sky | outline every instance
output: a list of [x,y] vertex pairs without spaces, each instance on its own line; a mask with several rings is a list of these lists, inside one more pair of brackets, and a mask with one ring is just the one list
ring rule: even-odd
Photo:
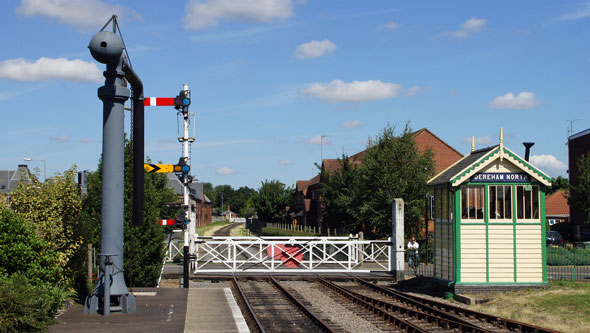
[[[481,1],[221,0],[128,1],[106,0],[25,0],[0,2],[0,49],[0,169],[15,169],[19,163],[42,171],[45,160],[47,177],[76,165],[79,170],[96,170],[102,147],[102,105],[96,90],[105,83],[101,72],[106,68],[91,57],[87,47],[90,40],[115,13],[133,68],[143,81],[145,97],[174,97],[188,83],[192,96],[190,111],[195,113],[194,129],[196,140],[191,149],[192,175],[202,182],[259,188],[263,180],[277,179],[287,185],[315,176],[321,158],[335,158],[365,150],[368,139],[373,138],[389,123],[400,134],[407,123],[414,130],[426,128],[463,154],[470,152],[472,136],[479,148],[497,144],[502,126],[505,146],[524,156],[523,140],[537,143],[531,150],[531,162],[551,176],[567,175],[567,136],[570,129],[575,133],[590,128],[589,106],[590,102],[590,1]],[[175,163],[181,155],[176,112],[172,107],[146,107],[145,120],[146,155],[152,162]],[[126,111],[126,129],[129,133],[130,117]]]

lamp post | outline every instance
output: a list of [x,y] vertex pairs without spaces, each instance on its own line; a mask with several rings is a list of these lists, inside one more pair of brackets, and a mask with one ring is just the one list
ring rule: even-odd
[[45,183],[46,177],[46,160],[37,159],[27,158],[22,159],[25,161],[42,161],[43,163],[44,168],[43,171],[43,180]]

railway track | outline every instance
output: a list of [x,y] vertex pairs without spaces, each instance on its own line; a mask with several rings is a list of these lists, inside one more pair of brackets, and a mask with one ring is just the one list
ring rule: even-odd
[[233,223],[216,230],[213,234],[213,236],[229,236],[231,235],[231,231],[233,228],[237,228],[242,223]]
[[[532,332],[547,333],[555,331],[467,309],[442,302],[401,292],[388,288],[384,288],[363,279],[353,278],[347,281],[331,281],[318,277],[310,288],[328,294],[360,320],[366,321],[383,331],[418,332],[477,332],[481,333],[494,332]],[[267,332],[344,332],[345,330],[334,320],[327,319],[328,314],[316,309],[293,289],[289,290],[273,277],[267,276],[265,281],[241,281],[234,275],[233,288],[252,331]],[[348,302],[341,302],[344,298]]]
[[551,330],[528,324],[494,316],[421,297],[411,295],[382,287],[361,279],[353,278],[351,282],[339,282],[335,283],[324,279],[317,279],[319,283],[340,295],[387,320],[397,328],[405,331],[410,330],[418,332],[434,332],[451,330],[463,332],[556,332]]
[[240,281],[235,275],[232,282],[237,297],[247,318],[251,330],[261,332],[344,332],[339,326],[322,318],[310,308],[309,304],[305,304],[295,295],[284,287],[275,279],[269,276],[263,281]]

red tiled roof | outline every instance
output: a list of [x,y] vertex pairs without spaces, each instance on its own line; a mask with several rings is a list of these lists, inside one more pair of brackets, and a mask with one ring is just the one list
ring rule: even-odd
[[546,197],[546,215],[569,215],[569,207],[567,199],[567,190],[560,190]]
[[[463,157],[463,155],[451,146],[439,138],[427,129],[423,128],[413,133],[418,151],[422,154],[429,148],[434,153],[435,170],[436,175]],[[324,167],[329,173],[340,169],[341,165],[339,159],[324,159],[323,162]],[[366,149],[349,157],[349,161],[354,165],[359,165],[366,155]]]

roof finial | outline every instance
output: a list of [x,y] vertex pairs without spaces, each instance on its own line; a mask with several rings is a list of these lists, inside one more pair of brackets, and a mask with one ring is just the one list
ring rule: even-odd
[[500,154],[500,161],[503,161],[504,148],[503,141],[503,127],[501,127],[500,136],[499,152]]
[[472,136],[471,149],[472,153],[475,149],[475,141],[474,136]]

